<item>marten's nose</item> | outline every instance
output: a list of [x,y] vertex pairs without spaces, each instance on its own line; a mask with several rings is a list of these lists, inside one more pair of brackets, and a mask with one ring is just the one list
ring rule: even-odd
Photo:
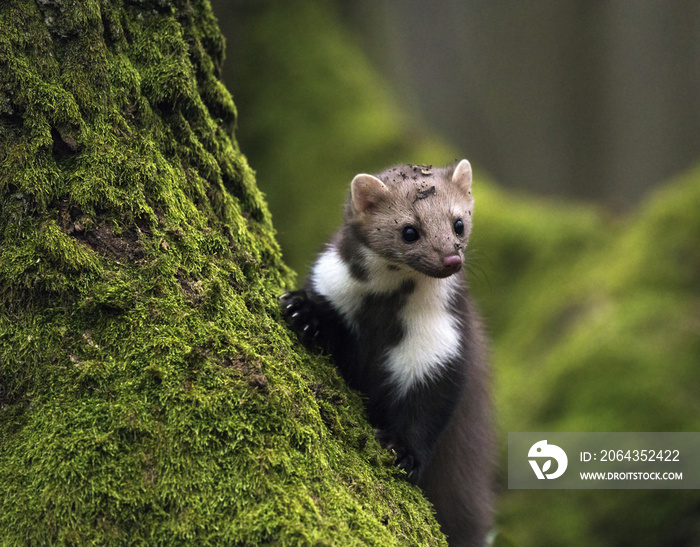
[[461,268],[462,264],[462,259],[459,255],[456,254],[447,256],[443,260],[443,266],[445,270],[452,273],[456,272]]

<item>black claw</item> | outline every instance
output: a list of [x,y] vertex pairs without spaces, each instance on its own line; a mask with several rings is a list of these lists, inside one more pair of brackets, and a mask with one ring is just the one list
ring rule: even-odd
[[396,467],[403,470],[407,473],[408,477],[411,482],[416,482],[420,476],[421,466],[413,452],[406,447],[402,442],[393,435],[385,430],[379,429],[374,429],[375,437],[381,446],[385,449],[394,452],[396,457],[395,462]]
[[396,466],[405,471],[410,476],[414,473],[415,469],[415,460],[412,454],[404,453],[402,454],[397,454]]
[[288,325],[295,331],[305,344],[310,345],[319,337],[319,322],[316,317],[313,303],[309,300],[307,294],[304,290],[286,292],[280,298],[281,311]]

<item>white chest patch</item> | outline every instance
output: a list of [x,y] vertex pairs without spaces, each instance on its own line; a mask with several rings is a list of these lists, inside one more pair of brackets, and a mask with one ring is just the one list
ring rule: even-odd
[[351,275],[350,268],[342,259],[335,248],[329,247],[318,259],[312,270],[312,282],[315,290],[330,301],[353,329],[357,326],[356,316],[364,297],[370,294],[390,293],[399,289],[409,277],[415,282],[415,287],[400,312],[404,335],[399,344],[387,351],[386,361],[391,381],[399,395],[403,395],[412,387],[436,374],[446,361],[458,354],[460,343],[460,328],[458,320],[449,310],[450,299],[459,286],[456,278],[434,279],[403,268],[393,272],[387,268],[388,262],[368,249],[365,255],[369,281],[359,281]]
[[460,327],[458,319],[449,311],[450,298],[458,288],[456,278],[452,277],[438,279],[422,277],[400,313],[404,328],[404,336],[399,344],[390,350],[387,357],[387,362],[393,382],[398,393],[403,396],[412,386],[428,379],[440,370],[447,360],[456,356],[460,349]]
[[406,275],[402,271],[392,272],[387,269],[388,262],[369,249],[365,251],[365,264],[367,268],[370,281],[360,281],[353,277],[349,266],[340,256],[337,250],[333,247],[329,247],[320,256],[313,268],[311,278],[315,290],[329,300],[352,326],[356,323],[355,318],[364,297],[370,294],[384,294],[393,292],[399,289],[406,280]]
[[312,269],[311,278],[314,289],[332,303],[335,307],[351,326],[355,324],[355,316],[362,303],[362,299],[366,291],[360,282],[351,275],[350,268],[341,258],[335,248],[330,247],[322,253]]

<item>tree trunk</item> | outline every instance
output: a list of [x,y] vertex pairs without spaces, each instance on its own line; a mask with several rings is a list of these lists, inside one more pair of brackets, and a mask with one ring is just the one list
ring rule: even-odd
[[373,439],[358,397],[348,391],[328,361],[308,355],[280,324],[276,297],[292,277],[281,260],[266,204],[232,135],[237,115],[231,97],[219,81],[224,43],[208,4],[205,0],[88,0],[84,2],[5,0],[0,6],[0,493],[0,536],[3,544],[263,544],[438,544],[444,541],[420,492],[408,484]]

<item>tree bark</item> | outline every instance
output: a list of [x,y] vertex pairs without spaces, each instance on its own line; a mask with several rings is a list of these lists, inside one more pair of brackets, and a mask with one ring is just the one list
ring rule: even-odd
[[280,324],[276,297],[293,278],[282,262],[266,204],[233,135],[237,112],[231,98],[219,80],[224,43],[208,3],[203,0],[88,0],[84,2],[9,0],[0,4],[0,488],[0,534],[3,544],[249,544],[435,545],[444,542],[420,492],[408,484],[374,440],[357,396],[349,392],[327,360],[307,354]]

